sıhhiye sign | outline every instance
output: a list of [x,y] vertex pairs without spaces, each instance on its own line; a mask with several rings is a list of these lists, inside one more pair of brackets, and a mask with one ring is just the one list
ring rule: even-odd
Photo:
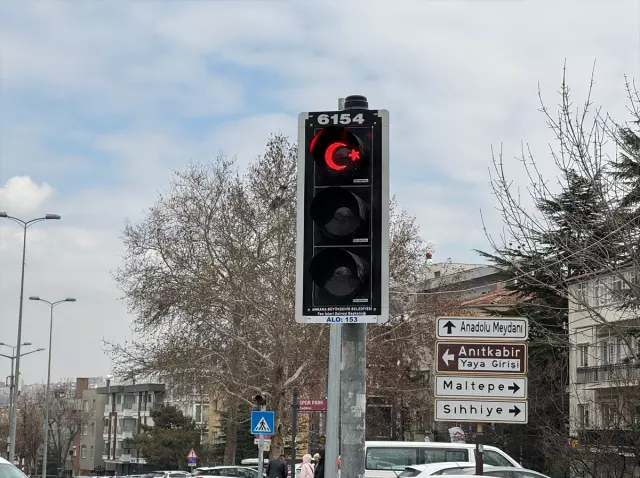
[[525,400],[492,400],[470,399],[436,399],[435,404],[435,417],[436,421],[458,422],[489,423],[526,424],[528,421],[528,402]]
[[527,318],[505,318],[483,317],[439,317],[437,320],[437,326],[436,330],[438,339],[464,339],[483,340],[487,339],[502,340],[513,340],[522,341],[527,340],[529,331],[528,322]]

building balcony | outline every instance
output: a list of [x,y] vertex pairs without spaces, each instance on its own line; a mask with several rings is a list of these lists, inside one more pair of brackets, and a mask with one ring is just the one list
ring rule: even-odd
[[135,431],[136,431],[136,427],[134,426],[120,426],[122,427],[117,427],[117,438],[132,438]]
[[581,444],[604,448],[614,447],[618,449],[635,449],[640,438],[640,425],[629,429],[612,428],[614,429],[599,429],[591,428],[578,431],[578,439]]
[[581,367],[577,368],[577,374],[576,383],[591,384],[597,384],[606,387],[617,386],[624,385],[622,386],[640,385],[640,364],[636,363],[620,363],[616,364],[589,367]]

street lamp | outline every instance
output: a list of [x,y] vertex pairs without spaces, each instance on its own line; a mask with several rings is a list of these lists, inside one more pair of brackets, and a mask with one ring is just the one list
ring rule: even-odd
[[[26,249],[26,241],[27,229],[31,226],[39,222],[47,220],[60,220],[62,216],[55,214],[46,214],[45,216],[25,221],[16,217],[8,215],[6,212],[0,212],[0,218],[8,219],[20,225],[23,229],[23,242],[22,261],[21,276],[20,297],[19,310],[16,347],[15,376],[18,377],[20,373],[21,342],[22,326],[23,299],[25,271]],[[15,442],[17,423],[17,413],[15,405],[11,407],[10,424],[10,437],[9,460],[12,464],[14,462],[15,450]]]
[[[13,407],[14,393],[17,398],[17,392],[14,392],[16,386],[16,382],[20,379],[14,375],[14,362],[16,358],[16,347],[5,343],[0,341],[0,346],[4,346],[12,349],[12,354],[10,355],[0,354],[0,357],[8,358],[11,360],[10,391],[10,417]],[[39,348],[25,353],[21,353],[21,356],[29,355],[29,354],[45,350],[44,348]],[[24,342],[20,345],[25,346],[30,346],[33,344],[30,342]],[[18,381],[17,386],[20,386]]]
[[45,416],[43,428],[44,444],[42,468],[42,472],[43,478],[46,478],[48,447],[48,434],[49,428],[48,426],[49,420],[50,396],[49,395],[51,368],[52,346],[53,316],[53,310],[58,305],[65,302],[75,302],[77,299],[70,297],[53,302],[48,301],[37,296],[30,296],[28,300],[39,301],[45,303],[50,307],[50,322],[49,345],[47,380],[46,388],[45,411]]

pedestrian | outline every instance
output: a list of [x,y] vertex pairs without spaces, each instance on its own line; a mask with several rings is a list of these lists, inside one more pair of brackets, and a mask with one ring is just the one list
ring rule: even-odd
[[273,459],[268,462],[266,473],[268,478],[288,478],[288,471],[287,466],[284,455],[280,455],[277,459]]
[[324,450],[322,450],[316,454],[318,457],[317,462],[314,473],[314,478],[324,478],[324,454],[325,454]]
[[302,459],[303,462],[301,466],[300,478],[314,478],[314,469],[312,463],[311,465],[312,457],[310,454],[305,454]]

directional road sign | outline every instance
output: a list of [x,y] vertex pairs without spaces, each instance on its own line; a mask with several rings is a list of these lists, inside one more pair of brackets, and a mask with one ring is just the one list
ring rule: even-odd
[[463,373],[467,375],[507,374],[516,375],[527,375],[527,345],[523,343],[497,342],[460,342],[438,341],[436,345],[436,373]]
[[251,414],[251,433],[255,435],[272,435],[274,431],[275,415],[274,411],[262,411],[254,410]]
[[511,378],[490,376],[470,376],[448,375],[436,375],[436,388],[435,393],[436,397],[464,397],[496,399],[500,398],[517,399],[527,399],[527,378],[521,377],[515,377]]
[[322,399],[300,399],[298,402],[298,412],[318,412],[327,411],[328,402],[326,398]]
[[470,399],[435,399],[435,421],[456,422],[493,423],[526,424],[528,421],[528,402],[525,400],[492,400]]
[[464,339],[483,340],[492,339],[496,340],[523,341],[528,339],[529,328],[527,318],[505,318],[483,317],[439,317],[437,320],[437,339]]

